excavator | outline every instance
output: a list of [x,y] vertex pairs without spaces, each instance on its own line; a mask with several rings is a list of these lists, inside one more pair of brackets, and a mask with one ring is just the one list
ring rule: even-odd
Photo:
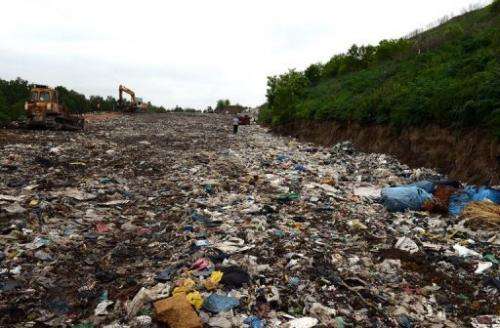
[[59,130],[83,130],[85,121],[82,115],[73,113],[60,102],[59,95],[56,90],[45,85],[34,85],[31,90],[30,99],[25,103],[25,107],[27,119],[26,126],[29,128],[45,128]]
[[[130,113],[134,113],[139,111],[140,110],[142,106],[141,102],[143,102],[138,98],[136,98],[135,93],[130,89],[122,85],[119,85],[119,90],[118,109],[124,112]],[[123,93],[127,93],[131,97],[131,101],[129,102],[125,101],[123,97]]]

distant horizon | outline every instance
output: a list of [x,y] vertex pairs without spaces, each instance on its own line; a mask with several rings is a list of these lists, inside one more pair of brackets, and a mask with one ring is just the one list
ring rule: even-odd
[[[137,7],[134,1],[126,0],[119,5],[91,0],[82,5],[56,0],[41,3],[31,0],[20,3],[6,3],[9,15],[0,22],[0,36],[4,42],[0,46],[0,78],[6,80],[21,78],[31,83],[61,86],[85,95],[118,98],[118,84],[126,85],[147,102],[169,109],[177,107],[199,109],[214,108],[218,99],[226,99],[246,107],[257,107],[264,103],[267,77],[285,72],[289,69],[303,70],[312,63],[325,62],[334,55],[345,52],[352,44],[375,45],[381,40],[405,37],[414,30],[424,28],[446,15],[457,16],[472,5],[486,6],[492,1],[446,0],[438,2],[427,0],[406,4],[393,0],[387,0],[376,3],[364,3],[360,0],[347,3],[336,3],[316,0],[308,3],[281,0],[270,3],[260,0],[250,3],[223,0],[215,4],[192,0],[174,4],[154,3]],[[122,25],[122,21],[136,23]]]

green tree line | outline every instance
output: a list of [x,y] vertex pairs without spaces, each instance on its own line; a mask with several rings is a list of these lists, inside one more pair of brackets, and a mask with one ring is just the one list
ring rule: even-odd
[[[30,91],[33,85],[27,81],[20,78],[8,81],[0,79],[0,123],[23,119],[24,115],[24,104],[29,99]],[[59,96],[59,101],[73,112],[82,113],[97,111],[117,111],[117,99],[112,96],[108,96],[104,98],[100,96],[93,96],[88,97],[76,91],[67,89],[63,86],[56,86]],[[147,108],[147,112],[165,112],[165,109],[148,103]]]
[[335,55],[328,62],[313,64],[303,71],[291,70],[278,76],[269,76],[267,87],[267,103],[261,111],[260,120],[265,123],[278,125],[297,120],[328,120],[348,123],[353,121],[366,124],[389,124],[399,129],[409,126],[423,126],[430,124],[461,128],[483,128],[500,137],[500,1],[496,0],[492,5],[452,19],[437,27],[409,38],[382,41],[376,46],[352,46],[346,53]]

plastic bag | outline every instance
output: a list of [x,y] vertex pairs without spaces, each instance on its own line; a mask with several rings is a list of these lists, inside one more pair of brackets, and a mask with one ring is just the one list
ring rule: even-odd
[[235,298],[217,294],[212,294],[204,301],[203,307],[207,310],[213,313],[217,313],[229,311],[235,307],[239,306],[239,300]]
[[475,201],[482,201],[486,199],[488,199],[492,201],[497,204],[500,204],[500,190],[491,189],[491,188],[482,187],[478,189],[477,189],[475,193],[472,196],[472,200]]
[[392,212],[402,212],[408,209],[411,210],[420,210],[424,202],[428,200],[432,199],[432,195],[427,192],[423,189],[415,186],[403,186],[399,187],[384,188],[381,193],[382,197],[382,202],[387,209]]
[[428,193],[432,194],[434,192],[436,184],[433,182],[426,180],[422,180],[424,181],[420,181],[407,185],[408,186],[415,186],[424,190]]
[[454,216],[459,216],[462,212],[465,207],[471,202],[476,201],[482,201],[488,199],[492,201],[497,204],[500,204],[500,190],[484,187],[479,188],[472,186],[468,186],[462,191],[454,194],[450,196],[449,213]]

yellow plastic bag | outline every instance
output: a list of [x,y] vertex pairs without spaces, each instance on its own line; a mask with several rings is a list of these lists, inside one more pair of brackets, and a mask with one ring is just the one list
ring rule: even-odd
[[174,295],[182,293],[186,293],[186,294],[193,289],[196,284],[192,279],[186,279],[179,281],[179,286],[174,288],[172,295]]
[[203,306],[203,300],[202,296],[197,290],[186,295],[188,302],[191,304],[198,310]]
[[204,285],[207,290],[212,290],[216,288],[218,284],[221,280],[223,275],[223,272],[219,271],[213,271],[210,277],[203,282]]

